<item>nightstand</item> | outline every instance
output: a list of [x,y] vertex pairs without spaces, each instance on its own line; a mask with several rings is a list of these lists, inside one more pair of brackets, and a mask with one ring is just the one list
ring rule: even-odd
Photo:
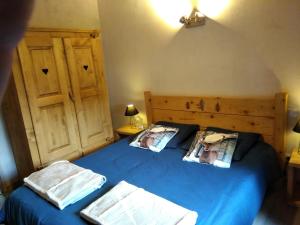
[[294,148],[292,152],[288,165],[287,185],[287,189],[288,197],[289,204],[296,206],[300,206],[300,198],[298,198],[294,195],[298,194],[295,191],[296,188],[295,187],[296,170],[299,169],[300,169],[300,154],[298,154],[298,149]]
[[124,125],[126,126],[123,126],[115,130],[116,132],[120,137],[121,138],[128,137],[126,136],[134,135],[142,131],[144,129],[137,128],[133,126],[129,125]]

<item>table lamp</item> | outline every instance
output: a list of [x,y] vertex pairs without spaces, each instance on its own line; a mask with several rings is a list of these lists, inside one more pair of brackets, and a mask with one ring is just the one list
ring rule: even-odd
[[137,109],[133,104],[128,104],[130,105],[127,105],[125,112],[125,114],[123,115],[131,117],[130,118],[130,126],[134,125],[132,123],[132,117],[138,114],[139,112]]
[[[300,120],[299,120],[293,129],[294,132],[299,133],[300,133]],[[297,151],[299,155],[300,153],[300,142],[299,140],[298,150]]]

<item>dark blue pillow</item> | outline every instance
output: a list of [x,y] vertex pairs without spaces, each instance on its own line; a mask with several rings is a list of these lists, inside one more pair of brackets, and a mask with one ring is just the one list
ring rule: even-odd
[[229,133],[238,132],[238,138],[236,148],[233,155],[233,160],[238,161],[242,159],[248,152],[255,143],[259,140],[260,136],[260,134],[248,132],[242,132],[229,130],[220,128],[212,127],[207,127],[206,130],[211,131],[213,131],[223,133]]
[[171,122],[161,121],[158,122],[154,124],[160,125],[177,128],[179,129],[179,131],[170,141],[167,145],[166,148],[176,148],[180,146],[189,136],[199,130],[199,125],[191,124],[183,124]]
[[187,151],[189,150],[191,145],[195,138],[197,132],[195,132],[189,136],[180,146],[180,148]]

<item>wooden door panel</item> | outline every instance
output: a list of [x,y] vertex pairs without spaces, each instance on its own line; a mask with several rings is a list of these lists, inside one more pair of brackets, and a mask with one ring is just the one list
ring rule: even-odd
[[74,50],[74,54],[76,62],[78,74],[79,85],[81,90],[84,89],[97,89],[97,81],[92,56],[92,52],[90,47],[86,48],[75,48]]
[[66,122],[66,118],[65,107],[62,102],[58,104],[51,105],[45,106],[40,108],[41,112],[40,114],[42,123],[41,125],[43,130],[47,130],[46,135],[46,140],[48,148],[48,153],[54,152],[59,150],[71,144],[69,131]]
[[97,96],[92,96],[82,99],[82,105],[84,116],[84,117],[86,124],[86,135],[90,138],[95,137],[93,136],[101,135],[103,132],[103,125],[106,121],[103,121],[103,114],[101,109],[102,107],[99,101],[99,96],[95,95]]
[[69,159],[80,155],[80,147],[78,142],[79,138],[76,132],[76,127],[73,109],[69,98],[68,79],[62,39],[56,38],[52,39],[48,39],[43,42],[39,41],[35,42],[32,38],[27,44],[26,39],[22,40],[18,47],[18,51],[24,78],[25,86],[29,99],[30,110],[32,115],[33,123],[41,160],[42,164],[46,164],[51,161],[58,159]]
[[36,97],[40,97],[44,95],[53,95],[61,93],[61,90],[59,81],[58,76],[57,78],[58,73],[56,69],[56,65],[54,55],[51,47],[44,49],[32,49],[31,52],[33,67],[34,71],[33,75],[34,77],[35,87],[37,91],[38,96]]
[[75,106],[79,125],[79,129],[81,140],[81,144],[85,151],[91,149],[96,148],[110,141],[113,137],[107,90],[104,81],[102,56],[101,56],[99,47],[100,40],[91,38],[66,38],[64,40],[71,77],[71,81],[75,100]]

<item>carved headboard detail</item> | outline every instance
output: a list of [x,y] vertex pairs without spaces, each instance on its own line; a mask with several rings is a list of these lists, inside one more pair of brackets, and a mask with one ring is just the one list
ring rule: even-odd
[[166,96],[152,95],[150,91],[145,91],[145,104],[148,124],[154,123],[160,120],[191,124],[198,124],[202,127],[206,127],[211,126],[240,131],[260,133],[266,142],[272,145],[278,153],[280,159],[284,160],[285,154],[285,138],[287,119],[287,93],[276,93],[275,96],[269,98],[249,97],[251,98],[237,97],[232,98],[226,97],[199,97],[177,96]]

